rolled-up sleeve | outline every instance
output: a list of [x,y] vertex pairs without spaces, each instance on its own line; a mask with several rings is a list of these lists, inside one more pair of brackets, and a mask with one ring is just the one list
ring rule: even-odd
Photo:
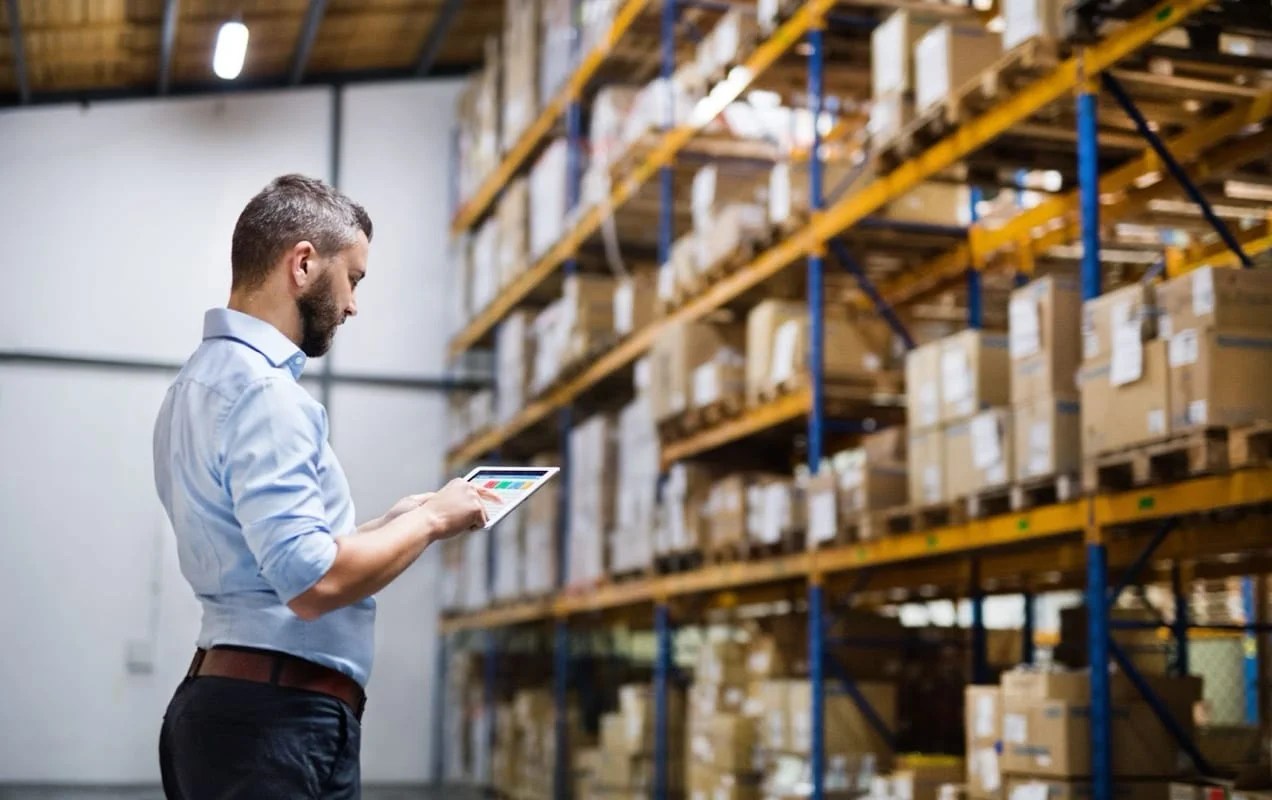
[[337,550],[320,492],[317,464],[322,445],[321,426],[307,412],[294,393],[303,389],[272,378],[258,381],[247,388],[224,419],[225,475],[235,515],[263,577],[286,604],[318,582],[332,566]]

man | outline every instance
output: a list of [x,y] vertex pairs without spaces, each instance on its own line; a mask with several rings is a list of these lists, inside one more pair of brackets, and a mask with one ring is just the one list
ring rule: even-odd
[[231,243],[232,287],[228,307],[206,311],[202,341],[167,392],[157,418],[153,442],[156,489],[174,528],[181,570],[204,607],[202,627],[190,669],[169,703],[159,741],[164,792],[171,798],[358,798],[360,723],[373,652],[374,595],[411,565],[430,543],[485,525],[482,501],[498,499],[458,479],[436,493],[404,497],[381,516],[357,526],[347,480],[327,440],[327,412],[297,383],[307,359],[327,353],[338,326],[356,313],[355,289],[366,274],[372,224],[364,209],[324,183],[293,174],[277,178],[248,203],[237,222]]

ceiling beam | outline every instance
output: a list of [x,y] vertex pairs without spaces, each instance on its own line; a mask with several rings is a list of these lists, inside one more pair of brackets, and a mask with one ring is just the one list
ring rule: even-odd
[[289,74],[289,84],[296,85],[302,80],[327,4],[327,0],[310,0],[303,25],[298,39]]
[[18,0],[6,0],[6,6],[12,44],[13,63],[18,92],[21,104],[28,104],[31,100],[31,92],[27,67],[21,21],[19,11]]
[[453,23],[462,4],[460,0],[445,0],[440,8],[422,47],[415,69],[415,74],[421,77],[426,76],[430,73],[449,30]]
[[175,46],[176,27],[179,16],[179,0],[165,0],[162,22],[159,71],[157,88],[158,94],[163,95],[168,93],[171,81],[171,68],[172,56]]

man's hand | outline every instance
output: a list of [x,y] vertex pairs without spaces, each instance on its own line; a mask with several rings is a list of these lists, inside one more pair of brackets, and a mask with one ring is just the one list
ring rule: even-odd
[[405,513],[406,513],[422,505],[436,494],[435,492],[426,492],[424,493],[409,495],[400,499],[381,517],[381,524],[386,523]]
[[420,504],[421,511],[431,514],[438,520],[439,524],[436,536],[438,540],[446,539],[465,532],[482,528],[488,522],[481,500],[496,504],[501,502],[497,494],[480,488],[462,479],[456,478]]

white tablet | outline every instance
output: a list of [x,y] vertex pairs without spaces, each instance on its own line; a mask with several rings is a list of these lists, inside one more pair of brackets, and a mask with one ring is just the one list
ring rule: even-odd
[[466,481],[471,482],[498,495],[501,501],[499,505],[484,503],[487,520],[486,528],[490,528],[525,500],[560,471],[558,467],[493,467],[486,466],[474,468],[465,478]]

